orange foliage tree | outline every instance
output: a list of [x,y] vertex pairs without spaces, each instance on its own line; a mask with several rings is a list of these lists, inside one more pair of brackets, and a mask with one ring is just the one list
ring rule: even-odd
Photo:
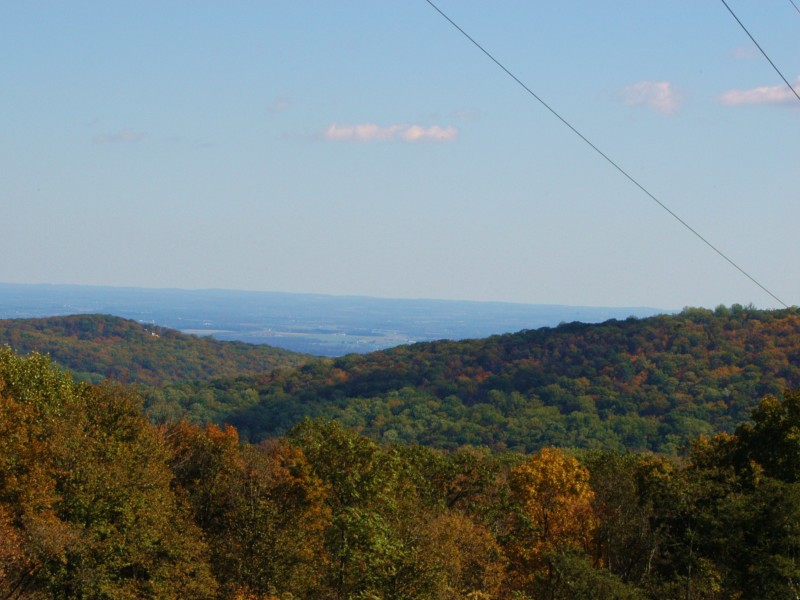
[[0,569],[0,589],[6,592],[5,597],[198,598],[212,597],[216,586],[207,568],[206,546],[171,489],[166,450],[160,437],[142,415],[137,399],[120,388],[80,385],[52,367],[48,359],[37,354],[22,358],[0,348]]

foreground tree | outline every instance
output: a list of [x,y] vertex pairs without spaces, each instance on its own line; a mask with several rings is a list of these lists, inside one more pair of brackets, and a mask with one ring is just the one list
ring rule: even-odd
[[[327,504],[331,512],[331,521],[325,535],[325,545],[330,561],[325,579],[332,598],[360,598],[454,600],[464,598],[501,598],[507,559],[487,525],[451,505],[477,496],[474,486],[461,481],[454,485],[447,484],[448,459],[438,453],[420,449],[382,447],[336,423],[307,421],[291,432],[290,441],[302,450],[328,490]],[[465,478],[467,469],[457,465],[455,471]]]
[[592,503],[594,494],[589,484],[589,471],[574,458],[555,448],[545,448],[512,470],[510,484],[516,509],[509,541],[509,555],[512,561],[512,577],[515,586],[540,598],[555,598],[558,574],[555,562],[558,554],[563,551],[589,552],[597,520]]
[[268,594],[292,593],[301,597],[324,597],[322,581],[328,563],[323,546],[323,535],[331,518],[325,503],[327,492],[319,479],[313,475],[302,451],[282,441],[267,442],[258,446],[240,446],[236,432],[231,426],[223,429],[213,425],[201,427],[183,421],[164,429],[172,449],[172,467],[177,477],[177,482],[188,496],[196,521],[205,531],[211,547],[213,569],[226,597],[252,596],[263,597]]
[[159,435],[143,417],[137,400],[119,388],[78,385],[49,365],[49,360],[36,354],[22,359],[5,349],[0,350],[0,528],[4,542],[0,543],[0,581],[10,597],[162,598],[212,597],[216,586],[208,571],[207,548],[170,487],[172,476],[167,465],[167,451]]
[[331,563],[326,575],[326,584],[334,598],[345,598],[374,595],[381,596],[399,582],[397,564],[402,561],[401,542],[395,528],[400,521],[401,505],[406,499],[398,488],[401,471],[392,456],[375,443],[333,422],[319,422],[305,421],[290,433],[290,441],[306,455],[315,473],[328,489],[327,505],[331,513],[331,522],[325,533],[325,546]]
[[603,567],[623,581],[646,589],[655,576],[655,572],[665,550],[665,537],[658,527],[656,506],[661,504],[665,489],[674,480],[676,468],[673,463],[661,457],[651,455],[609,452],[590,452],[585,458],[585,463],[591,474],[590,483],[595,495],[592,502],[598,522],[594,537],[592,554],[594,566]]
[[752,414],[752,422],[740,426],[733,435],[718,435],[710,440],[700,439],[694,445],[690,454],[691,462],[687,474],[696,485],[706,490],[694,508],[699,517],[699,548],[706,560],[713,563],[718,571],[721,589],[728,594],[738,593],[747,598],[797,598],[800,590],[800,390],[785,390],[782,400],[771,396],[764,398]]

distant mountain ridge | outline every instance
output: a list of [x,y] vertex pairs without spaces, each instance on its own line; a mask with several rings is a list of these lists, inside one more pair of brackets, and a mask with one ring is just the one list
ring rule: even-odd
[[205,381],[216,378],[260,374],[279,368],[294,367],[309,361],[311,357],[267,346],[224,341],[187,335],[171,329],[107,315],[74,315],[35,319],[0,319],[0,345],[8,345],[16,352],[23,355],[34,351],[43,354],[49,354],[56,363],[86,380],[97,381],[105,377],[125,383],[147,384],[157,386],[180,381]]
[[33,318],[77,314],[111,314],[198,335],[210,335],[219,339],[261,343],[295,351],[323,356],[340,356],[350,353],[364,353],[409,343],[442,339],[471,339],[576,321],[592,323],[635,316],[640,318],[668,312],[657,308],[590,307],[466,301],[394,299],[271,292],[251,292],[224,290],[185,290],[56,285],[0,284],[0,318]]

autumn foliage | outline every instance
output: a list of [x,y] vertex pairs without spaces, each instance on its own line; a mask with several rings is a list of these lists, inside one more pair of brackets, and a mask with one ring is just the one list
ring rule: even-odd
[[572,452],[547,446],[534,453],[501,453],[468,446],[449,452],[413,445],[378,443],[334,421],[304,420],[286,436],[254,445],[243,442],[234,427],[176,422],[154,426],[143,415],[140,400],[123,387],[78,384],[36,353],[23,359],[8,350],[0,350],[0,599],[66,598],[200,598],[234,600],[398,598],[500,600],[795,598],[800,580],[800,391],[761,400],[749,421],[731,433],[697,440],[679,462],[655,455],[600,451]]
[[535,452],[544,447],[646,452],[678,456],[689,442],[700,436],[733,431],[746,420],[760,398],[800,386],[800,313],[795,309],[765,311],[735,306],[713,310],[688,308],[678,314],[593,324],[574,323],[474,340],[425,342],[373,353],[312,361],[295,369],[193,383],[187,381],[145,391],[147,408],[155,419],[178,414],[197,422],[231,423],[237,427],[242,438],[252,442],[284,435],[305,418],[337,420],[373,439],[388,443],[420,444],[450,451],[465,445],[486,446],[495,451]]
[[509,549],[512,553],[514,568],[512,572],[520,587],[534,589],[542,585],[551,587],[554,576],[554,557],[556,553],[573,550],[586,553],[590,551],[597,523],[593,506],[594,494],[589,484],[590,473],[576,459],[555,448],[545,448],[511,470],[510,488],[517,508],[512,539]]

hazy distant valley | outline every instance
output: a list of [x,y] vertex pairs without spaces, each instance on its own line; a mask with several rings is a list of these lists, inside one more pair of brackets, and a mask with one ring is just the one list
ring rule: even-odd
[[580,307],[576,306],[435,300],[411,300],[245,291],[124,288],[62,285],[34,285],[0,284],[0,318],[32,318],[76,314],[110,314],[145,323],[168,327],[185,333],[273,346],[298,352],[330,357],[353,353],[365,353],[414,342],[447,339],[457,340],[555,326],[562,322],[598,323],[612,318],[645,317],[669,311],[646,307]]

